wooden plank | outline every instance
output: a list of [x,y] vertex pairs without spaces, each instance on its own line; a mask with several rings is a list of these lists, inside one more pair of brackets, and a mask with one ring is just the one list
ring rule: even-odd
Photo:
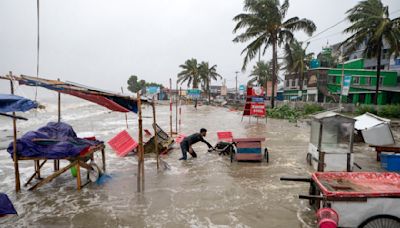
[[261,142],[257,141],[247,141],[245,142],[237,142],[236,147],[239,148],[261,148]]
[[261,161],[263,159],[262,154],[237,154],[235,155],[236,159],[236,160],[241,161]]
[[63,173],[69,169],[74,166],[79,162],[77,161],[73,161],[75,162],[71,162],[70,164],[47,177],[30,188],[28,189],[30,190],[34,190],[43,185],[49,182]]

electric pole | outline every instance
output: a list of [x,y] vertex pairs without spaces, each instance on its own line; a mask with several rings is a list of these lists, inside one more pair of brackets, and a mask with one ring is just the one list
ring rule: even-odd
[[235,96],[235,100],[237,100],[238,94],[238,88],[237,79],[237,75],[239,72],[240,71],[236,71],[235,74],[236,74],[235,79],[236,83]]

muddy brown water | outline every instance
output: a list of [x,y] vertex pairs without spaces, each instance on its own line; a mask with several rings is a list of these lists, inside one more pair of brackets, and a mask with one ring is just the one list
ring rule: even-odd
[[[312,171],[306,164],[305,160],[309,137],[309,128],[306,123],[294,124],[283,120],[269,119],[267,123],[246,118],[241,122],[241,112],[233,112],[226,109],[207,106],[199,106],[197,111],[191,106],[183,106],[182,133],[187,135],[195,132],[203,127],[208,129],[207,139],[212,145],[217,142],[216,130],[231,130],[235,137],[266,137],[265,144],[270,152],[270,162],[253,163],[237,162],[231,163],[228,157],[222,157],[214,153],[208,153],[206,145],[199,143],[194,146],[199,158],[183,161],[177,161],[181,154],[180,149],[176,148],[167,156],[162,157],[172,169],[157,171],[155,159],[152,155],[147,155],[145,163],[145,193],[136,193],[137,159],[131,155],[121,159],[107,146],[107,172],[113,178],[102,185],[92,183],[77,192],[75,180],[68,171],[48,184],[32,192],[24,188],[17,195],[14,191],[13,163],[5,149],[0,151],[0,192],[7,193],[17,209],[19,215],[0,219],[0,227],[233,227],[314,227],[314,212],[309,209],[307,203],[298,199],[298,193],[306,194],[309,187],[304,183],[282,182],[278,179],[283,176],[306,176]],[[72,103],[63,107],[63,120],[72,125],[78,134],[84,136],[94,135],[101,140],[107,141],[120,131],[126,129],[124,114],[111,113],[100,107],[86,103]],[[24,115],[29,117],[30,121],[18,124],[20,134],[43,125],[50,120],[56,121],[56,109],[49,104],[48,110],[37,113],[32,112]],[[160,126],[169,132],[168,117],[168,106],[157,106],[157,118]],[[367,169],[379,169],[372,152],[358,155]],[[21,162],[21,182],[25,181],[33,172],[33,162]],[[11,133],[11,122],[3,118],[1,122],[2,141],[10,140],[5,137]],[[130,113],[129,118],[130,131],[137,139],[137,117]],[[144,122],[145,128],[151,129],[151,109],[147,107],[144,111]],[[50,174],[52,167],[49,163],[42,175]],[[363,144],[355,148],[360,151],[368,150]],[[100,156],[96,156],[97,161],[100,165]]]

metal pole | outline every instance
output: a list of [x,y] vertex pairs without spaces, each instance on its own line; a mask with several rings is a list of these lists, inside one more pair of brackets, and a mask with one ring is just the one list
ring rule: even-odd
[[238,94],[238,88],[237,83],[238,85],[237,80],[237,74],[240,72],[236,71],[235,73],[236,73],[235,79],[236,85],[235,89],[236,87],[235,92],[235,100],[237,100]]
[[172,138],[173,133],[172,124],[172,80],[170,77],[169,81],[170,85],[170,135]]
[[[128,128],[128,120],[127,113],[125,113],[126,125],[127,130]],[[121,89],[122,95],[124,93],[123,88],[121,85]]]
[[156,118],[155,101],[155,96],[153,96],[152,106],[153,114],[153,122],[154,138],[154,145],[156,154],[157,166],[157,170],[159,170],[159,156],[158,143],[158,139],[156,123]]
[[182,103],[181,98],[182,91],[180,86],[179,91],[179,132],[181,132],[181,119],[182,115],[181,110],[181,101]]
[[[17,147],[16,143],[17,139],[17,131],[16,120],[16,116],[15,112],[12,113],[13,117],[13,159],[14,163],[15,179],[15,186],[16,192],[19,192],[20,190],[20,183],[19,168],[17,152]],[[10,78],[10,82],[11,94],[15,95],[14,94],[14,88],[12,78],[12,73],[10,70],[9,74]]]
[[344,63],[343,52],[341,53],[342,57],[341,55],[342,59],[342,69],[341,82],[341,86],[339,100],[339,112],[341,112],[342,108],[342,96],[343,88],[344,72]]
[[[176,93],[175,100],[175,110],[176,108],[175,112],[176,116],[175,117],[175,125],[176,133],[178,133],[178,98],[179,94],[177,94]],[[178,93],[179,89],[178,91],[178,82],[176,82],[176,92]]]

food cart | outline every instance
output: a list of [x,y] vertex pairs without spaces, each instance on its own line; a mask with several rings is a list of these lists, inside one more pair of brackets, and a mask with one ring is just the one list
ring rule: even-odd
[[338,227],[383,228],[400,227],[400,174],[387,172],[317,172],[312,174],[311,178],[281,178],[281,180],[297,181],[301,181],[310,183],[309,195],[299,195],[299,199],[307,199],[315,210],[322,208],[328,208],[338,214]]
[[325,112],[314,115],[311,124],[311,128],[310,141],[307,156],[308,163],[313,166],[316,171],[352,171],[354,163],[353,146],[354,125],[355,119],[330,111]]

